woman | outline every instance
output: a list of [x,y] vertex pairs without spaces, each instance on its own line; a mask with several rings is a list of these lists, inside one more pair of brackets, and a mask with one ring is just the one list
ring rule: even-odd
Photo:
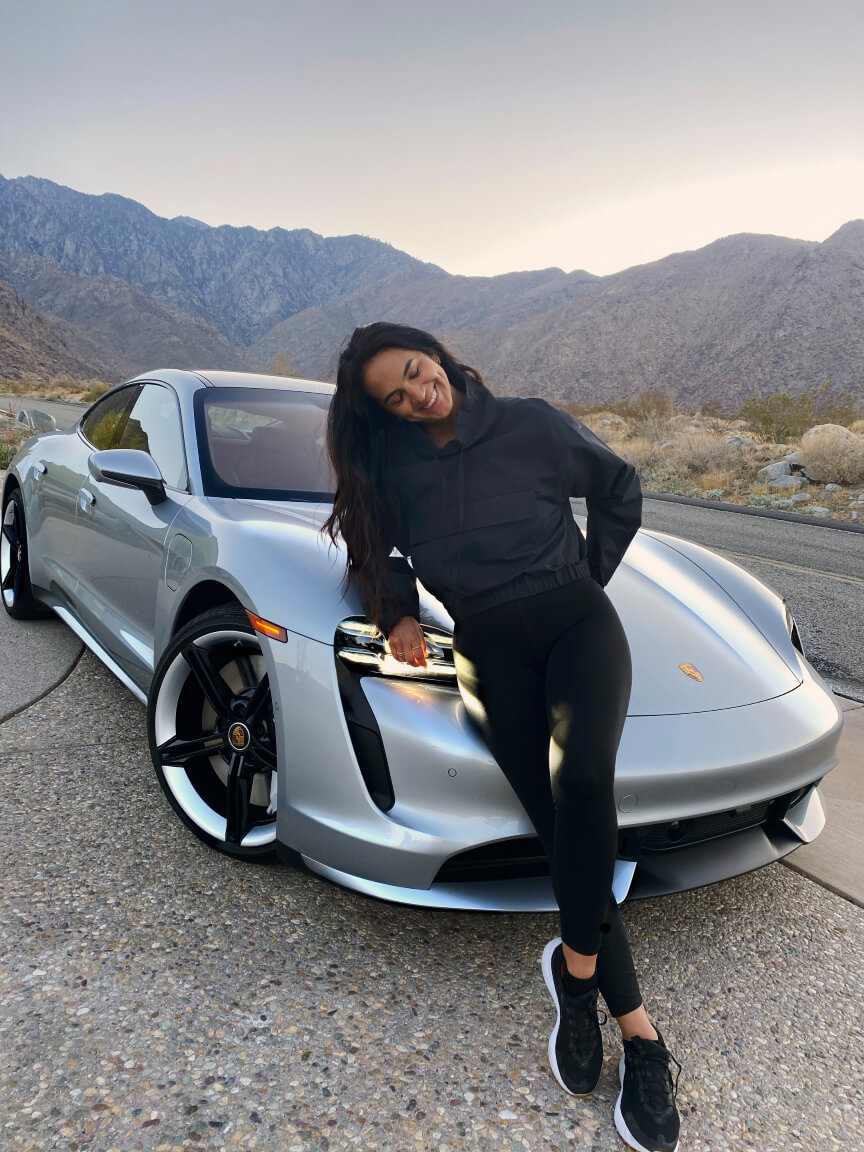
[[[395,658],[417,668],[427,663],[415,578],[442,602],[454,620],[453,650],[459,690],[495,758],[533,822],[547,855],[561,918],[561,934],[546,945],[540,965],[558,1014],[548,1045],[551,1068],[562,1087],[575,1096],[590,1093],[599,1078],[604,1053],[596,1009],[599,989],[624,1038],[614,1123],[632,1148],[675,1152],[679,1123],[669,1065],[673,1058],[647,1016],[612,885],[618,835],[612,777],[631,690],[631,653],[618,615],[604,589],[641,522],[641,491],[636,471],[580,423],[540,398],[495,398],[475,369],[460,363],[434,336],[413,327],[381,322],[357,328],[342,352],[328,426],[328,450],[336,478],[334,509],[321,531],[340,532],[348,551],[347,577],[356,581],[368,618],[380,627]],[[587,543],[572,515],[569,495],[587,497]],[[413,565],[389,557],[395,543]]]

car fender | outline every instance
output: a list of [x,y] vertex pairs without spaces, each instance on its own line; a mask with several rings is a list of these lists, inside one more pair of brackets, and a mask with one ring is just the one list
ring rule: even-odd
[[[305,517],[290,510],[257,509],[239,501],[193,499],[186,505],[172,527],[172,535],[183,534],[191,541],[191,562],[167,612],[173,622],[194,586],[208,579],[224,584],[247,608],[263,618],[286,629],[332,645],[337,624],[346,616],[364,613],[357,589],[350,586],[345,596],[341,584],[345,571],[346,553],[341,541],[334,546],[320,532],[321,514]],[[174,623],[167,625],[169,636]]]

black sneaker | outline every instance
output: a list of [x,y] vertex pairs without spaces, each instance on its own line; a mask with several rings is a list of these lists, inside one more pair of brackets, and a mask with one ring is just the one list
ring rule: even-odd
[[[616,1127],[623,1140],[638,1152],[677,1152],[680,1122],[675,1102],[681,1065],[668,1051],[659,1029],[655,1027],[659,1041],[638,1037],[623,1041],[624,1050],[619,1063],[620,1092],[615,1105],[614,1118]],[[677,1065],[678,1071],[673,1088],[670,1067],[670,1059]]]
[[[602,1069],[603,1049],[597,1010],[597,987],[579,995],[571,995],[564,987],[562,972],[564,961],[561,937],[556,937],[546,945],[541,961],[544,978],[557,1010],[557,1020],[550,1036],[548,1047],[549,1060],[556,1079],[567,1092],[574,1095],[587,1095],[595,1087]],[[607,1019],[604,1011],[604,1025]]]

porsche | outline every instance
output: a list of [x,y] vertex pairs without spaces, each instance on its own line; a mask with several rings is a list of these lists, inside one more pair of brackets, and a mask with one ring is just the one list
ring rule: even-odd
[[[146,706],[148,740],[157,779],[180,821],[206,845],[241,859],[283,859],[364,894],[413,905],[486,910],[556,910],[546,858],[531,823],[465,709],[454,670],[451,619],[439,601],[419,584],[428,666],[414,669],[391,658],[381,632],[365,617],[354,586],[345,587],[345,553],[319,532],[332,506],[334,483],[324,443],[333,384],[238,373],[161,370],[123,381],[94,403],[72,429],[45,432],[26,441],[12,461],[3,484],[0,578],[4,608],[18,620],[56,613]],[[633,685],[614,778],[620,832],[613,890],[618,901],[695,888],[758,868],[815,839],[826,822],[819,782],[836,764],[843,715],[831,691],[807,660],[788,604],[771,589],[712,550],[662,532],[640,529],[606,589],[623,621],[633,657]]]

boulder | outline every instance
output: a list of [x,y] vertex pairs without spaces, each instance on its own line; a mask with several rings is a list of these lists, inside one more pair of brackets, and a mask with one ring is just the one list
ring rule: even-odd
[[808,509],[813,515],[820,516],[830,516],[831,512],[829,508],[822,506],[812,506]]
[[757,473],[757,481],[763,483],[771,481],[783,476],[790,476],[792,469],[788,461],[783,460],[771,463],[759,469]]
[[812,427],[805,432],[802,436],[800,442],[802,449],[810,441],[827,430],[829,430],[841,440],[846,441],[851,445],[857,444],[858,440],[857,435],[844,426],[833,424],[820,424]]
[[804,486],[804,481],[799,477],[794,477],[790,475],[783,475],[768,481],[768,487],[777,490],[783,490],[796,491],[800,489]]
[[802,502],[810,500],[810,494],[805,492],[798,492],[790,497],[791,501],[796,502]]
[[749,446],[755,446],[755,442],[751,437],[744,435],[733,435],[728,437],[727,438],[727,444],[734,447]]
[[840,485],[833,483],[829,483],[825,485],[824,490],[826,492],[837,491],[841,489]]

